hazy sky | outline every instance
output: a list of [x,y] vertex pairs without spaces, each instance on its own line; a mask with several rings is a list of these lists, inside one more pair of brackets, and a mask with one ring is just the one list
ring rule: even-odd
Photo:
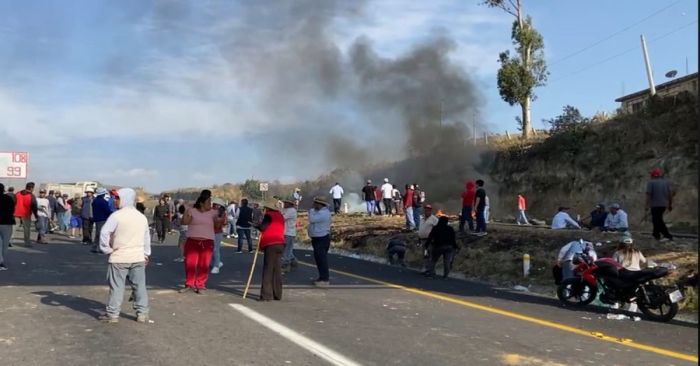
[[[370,45],[380,65],[388,64],[439,38],[450,40],[441,51],[475,89],[474,105],[454,109],[466,115],[449,118],[470,122],[475,110],[482,125],[477,132],[515,132],[519,108],[502,103],[495,85],[498,52],[511,47],[510,30],[513,19],[505,12],[476,5],[481,1],[295,1],[50,1],[0,1],[0,151],[28,151],[30,155],[30,179],[38,182],[96,180],[122,185],[139,185],[153,191],[177,187],[240,181],[248,177],[285,180],[310,179],[330,168],[314,130],[335,130],[342,138],[359,141],[384,133],[386,144],[401,145],[390,129],[371,130],[366,118],[395,119],[391,106],[367,109],[355,93],[357,79],[348,78],[351,50],[358,39]],[[675,69],[684,76],[687,62],[690,73],[697,71],[697,0],[524,1],[525,9],[544,38],[550,73],[550,83],[539,90],[531,111],[535,127],[542,128],[542,119],[556,116],[567,103],[579,107],[584,114],[615,110],[615,98],[647,87],[638,35],[645,33],[656,83],[664,82],[666,72]],[[396,149],[384,151],[372,142],[371,156],[396,157]],[[322,50],[323,62],[308,61],[308,52]],[[307,33],[314,44],[303,44]]]

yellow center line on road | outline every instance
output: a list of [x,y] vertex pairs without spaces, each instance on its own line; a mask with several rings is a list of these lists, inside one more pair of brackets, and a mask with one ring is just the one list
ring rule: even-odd
[[[686,354],[650,345],[642,344],[626,338],[619,338],[606,335],[600,332],[588,331],[552,321],[537,318],[505,310],[478,304],[438,293],[405,286],[391,283],[355,274],[338,270],[330,269],[330,271],[344,276],[358,279],[396,289],[398,289],[422,296],[456,304],[466,307],[512,318],[571,333],[613,343],[619,345],[637,349],[686,361],[697,363],[699,359],[697,355]],[[301,265],[316,268],[314,264],[298,261]]]

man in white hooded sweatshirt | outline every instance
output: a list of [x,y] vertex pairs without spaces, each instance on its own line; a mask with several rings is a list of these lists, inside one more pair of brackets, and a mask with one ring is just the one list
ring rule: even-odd
[[135,208],[135,191],[130,188],[123,188],[118,190],[119,201],[118,210],[109,216],[100,233],[100,250],[104,253],[109,255],[108,279],[109,289],[109,298],[105,315],[100,316],[100,320],[110,323],[118,323],[127,277],[132,287],[134,302],[138,322],[147,324],[149,311],[146,284],[146,269],[151,251],[150,245],[151,241],[147,218]]

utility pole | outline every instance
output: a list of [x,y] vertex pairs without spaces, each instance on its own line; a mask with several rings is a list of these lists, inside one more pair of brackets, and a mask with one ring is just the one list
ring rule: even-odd
[[640,35],[642,48],[647,76],[650,87],[650,95],[653,96],[656,94],[656,91],[653,79],[652,70],[651,68],[648,54],[645,40],[644,35]]

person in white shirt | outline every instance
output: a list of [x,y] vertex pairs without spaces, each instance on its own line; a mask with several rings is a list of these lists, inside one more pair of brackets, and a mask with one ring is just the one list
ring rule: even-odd
[[226,212],[228,224],[228,229],[227,238],[237,238],[236,222],[238,218],[238,206],[235,201],[231,201],[227,207]]
[[37,204],[37,229],[38,233],[37,242],[41,244],[46,244],[45,237],[48,230],[49,220],[51,216],[51,211],[50,202],[47,197],[45,188],[39,191],[39,196],[36,200]]
[[419,246],[423,248],[424,262],[424,271],[428,269],[428,263],[430,260],[428,249],[425,245],[433,228],[437,225],[438,221],[438,217],[432,213],[432,207],[429,203],[423,207],[423,217],[421,217],[421,223],[418,230]]
[[397,189],[396,185],[392,185],[392,193],[394,212],[395,215],[402,215],[401,209],[402,205],[402,196],[401,192]]
[[575,241],[571,241],[561,248],[557,256],[556,263],[562,270],[562,280],[574,277],[574,267],[573,260],[576,255],[585,253],[590,256],[593,261],[597,260],[597,253],[595,252],[593,243],[582,240],[584,239],[580,239]]
[[628,217],[626,212],[620,208],[620,204],[615,203],[610,206],[609,212],[605,220],[603,231],[610,232],[627,232],[629,227],[628,222]]
[[380,189],[382,194],[382,201],[384,205],[385,209],[385,216],[391,216],[392,212],[393,195],[394,187],[393,185],[389,183],[389,179],[385,177],[384,182]]
[[334,185],[331,189],[329,193],[332,197],[333,201],[334,213],[339,215],[340,211],[342,202],[342,198],[344,194],[344,191],[341,185],[337,182]]
[[485,202],[484,215],[484,219],[486,223],[489,223],[490,209],[490,201],[488,196],[485,196]]
[[559,207],[558,212],[554,217],[551,225],[551,229],[555,230],[568,229],[573,228],[580,229],[580,225],[574,220],[569,216],[568,212],[569,208],[567,207]]
[[283,200],[284,207],[281,213],[284,219],[284,233],[285,245],[283,251],[281,262],[282,262],[282,272],[289,272],[292,268],[296,268],[298,264],[293,252],[296,235],[297,211],[293,200]]
[[146,286],[146,269],[151,253],[151,237],[147,218],[135,208],[136,192],[130,188],[122,188],[117,191],[119,197],[118,210],[109,216],[102,228],[99,238],[99,247],[102,252],[109,255],[108,281],[109,285],[109,299],[105,314],[99,317],[101,321],[112,323],[118,323],[127,276],[133,290],[134,306],[137,316],[137,322],[147,323],[149,310],[148,297]]

